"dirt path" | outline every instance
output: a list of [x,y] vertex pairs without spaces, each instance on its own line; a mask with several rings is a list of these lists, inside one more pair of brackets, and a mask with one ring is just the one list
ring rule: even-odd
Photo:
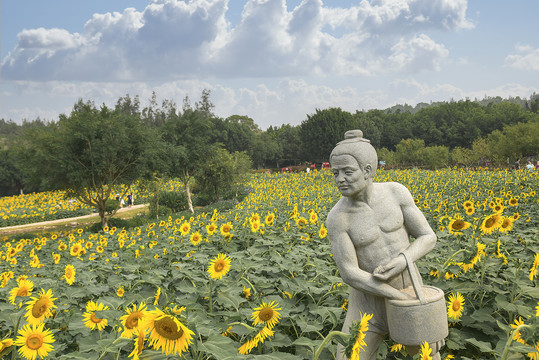
[[[89,222],[84,220],[99,219],[99,215],[95,213],[92,214],[69,218],[65,218],[28,224],[5,227],[0,227],[0,234],[9,234],[32,231],[35,230],[44,230],[56,227],[64,224],[67,226],[78,226],[80,221]],[[141,204],[119,209],[115,216],[121,215],[123,213],[132,212],[136,214],[138,212],[134,210],[142,210],[148,207],[148,204]]]

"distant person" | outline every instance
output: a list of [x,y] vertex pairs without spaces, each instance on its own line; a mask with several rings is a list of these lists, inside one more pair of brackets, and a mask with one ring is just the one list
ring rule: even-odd
[[514,164],[515,171],[516,170],[520,170],[520,158],[517,158],[517,159]]
[[131,192],[127,197],[127,201],[128,207],[131,207],[133,204],[133,195]]
[[537,161],[536,168],[536,170],[539,170],[539,161]]
[[120,207],[123,207],[124,203],[123,198],[122,200],[119,194],[116,194],[115,199],[115,200],[119,202]]
[[533,171],[534,169],[534,167],[531,161],[528,161],[527,166],[526,164],[526,169],[529,171]]

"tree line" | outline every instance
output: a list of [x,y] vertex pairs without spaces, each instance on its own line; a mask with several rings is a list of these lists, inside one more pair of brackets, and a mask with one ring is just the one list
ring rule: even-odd
[[419,105],[415,107],[398,105],[388,109],[350,112],[337,108],[317,109],[296,126],[286,124],[262,130],[248,115],[233,115],[223,119],[215,115],[210,91],[205,89],[194,106],[187,95],[179,106],[174,100],[164,100],[159,105],[155,92],[145,107],[141,106],[139,97],[121,96],[113,107],[97,106],[91,101],[78,100],[69,115],[61,114],[56,122],[48,122],[38,119],[17,124],[0,118],[0,195],[61,188],[89,191],[81,198],[91,204],[102,201],[106,194],[95,200],[95,192],[107,184],[128,183],[138,178],[179,177],[188,190],[193,178],[198,177],[197,185],[217,199],[233,179],[248,168],[263,169],[324,162],[337,142],[342,140],[344,132],[351,129],[360,129],[378,151],[380,159],[388,166],[419,166],[434,168],[450,165],[471,166],[504,166],[518,158],[533,158],[539,151],[539,95],[533,94],[529,100],[492,98],[477,101],[463,100]]

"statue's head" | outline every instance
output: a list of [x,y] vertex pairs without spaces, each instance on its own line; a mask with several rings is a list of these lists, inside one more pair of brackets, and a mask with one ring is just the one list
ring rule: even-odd
[[363,134],[361,130],[350,130],[345,133],[345,139],[337,144],[331,153],[330,160],[335,156],[344,155],[349,155],[356,159],[359,166],[362,170],[369,164],[371,169],[370,173],[370,177],[373,178],[377,168],[378,160],[376,151],[368,139],[363,138]]

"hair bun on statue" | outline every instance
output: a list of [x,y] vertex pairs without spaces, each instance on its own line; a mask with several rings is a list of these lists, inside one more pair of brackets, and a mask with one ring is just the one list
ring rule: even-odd
[[358,142],[360,141],[370,143],[370,140],[363,138],[363,133],[361,130],[357,129],[355,130],[350,130],[345,132],[344,137],[345,139],[338,144],[345,143]]

